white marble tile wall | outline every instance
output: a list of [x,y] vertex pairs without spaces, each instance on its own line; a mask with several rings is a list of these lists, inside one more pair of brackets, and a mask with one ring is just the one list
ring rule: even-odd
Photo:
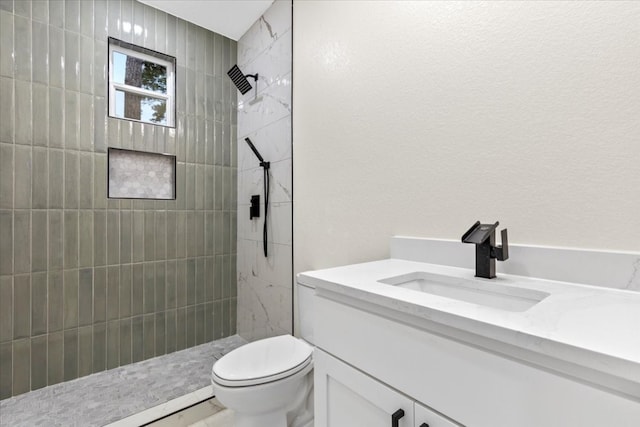
[[[291,134],[291,22],[291,10],[292,4],[290,0],[277,0],[238,42],[238,65],[245,74],[259,73],[257,88],[238,98],[238,139],[237,144],[238,166],[238,247],[237,266],[238,288],[238,333],[249,341],[292,332],[292,177]],[[268,214],[268,258],[264,258],[262,231],[264,215],[263,208],[263,171],[244,140],[248,136],[267,162],[271,162],[270,177],[270,206]],[[261,215],[259,219],[249,220],[249,197],[255,194],[261,195]]]

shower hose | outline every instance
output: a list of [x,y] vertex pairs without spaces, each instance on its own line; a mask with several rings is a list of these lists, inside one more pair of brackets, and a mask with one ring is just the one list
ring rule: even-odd
[[268,252],[267,247],[268,247],[267,224],[268,213],[269,195],[269,167],[263,167],[263,171],[264,177],[263,181],[264,183],[264,192],[265,196],[264,198],[265,202],[264,206],[264,213],[263,236],[263,246],[264,256],[267,257]]

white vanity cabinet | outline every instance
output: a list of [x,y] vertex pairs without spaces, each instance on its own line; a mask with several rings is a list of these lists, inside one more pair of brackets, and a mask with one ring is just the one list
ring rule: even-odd
[[414,405],[414,409],[415,427],[460,427],[461,425],[453,422],[438,414],[433,411],[420,403],[416,402]]
[[317,427],[392,427],[391,415],[400,408],[406,414],[397,422],[400,427],[457,427],[461,425],[475,427],[568,427],[595,426],[640,427],[640,404],[638,400],[591,385],[568,376],[466,343],[440,332],[434,333],[428,320],[419,324],[403,313],[346,297],[337,296],[317,288],[315,307],[315,418]]
[[322,351],[317,349],[314,353],[314,370],[315,426],[338,427],[413,427],[413,401],[403,395]]
[[329,427],[460,427],[404,395],[317,348],[314,354],[314,377],[316,402],[315,425]]

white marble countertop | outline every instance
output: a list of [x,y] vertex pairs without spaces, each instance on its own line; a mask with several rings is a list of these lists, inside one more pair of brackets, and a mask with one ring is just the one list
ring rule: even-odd
[[[640,293],[636,292],[502,274],[494,279],[475,279],[473,270],[397,259],[377,261],[303,273],[298,275],[298,282],[316,287],[317,294],[337,299],[345,298],[374,305],[399,316],[409,316],[429,329],[429,325],[441,325],[465,332],[467,342],[571,376],[640,399]],[[425,272],[546,292],[550,295],[526,311],[519,312],[507,311],[384,284],[378,280],[414,272]],[[495,345],[488,346],[487,342],[505,344],[503,348],[495,350]],[[474,336],[485,343],[475,342]]]

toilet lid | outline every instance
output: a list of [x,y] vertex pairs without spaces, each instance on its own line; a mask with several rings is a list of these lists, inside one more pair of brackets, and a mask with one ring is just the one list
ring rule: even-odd
[[243,386],[261,384],[277,380],[292,375],[307,366],[311,361],[312,347],[303,341],[290,335],[276,337],[264,339],[250,343],[236,349],[224,356],[215,363],[212,370],[213,379],[221,385],[234,386]]

